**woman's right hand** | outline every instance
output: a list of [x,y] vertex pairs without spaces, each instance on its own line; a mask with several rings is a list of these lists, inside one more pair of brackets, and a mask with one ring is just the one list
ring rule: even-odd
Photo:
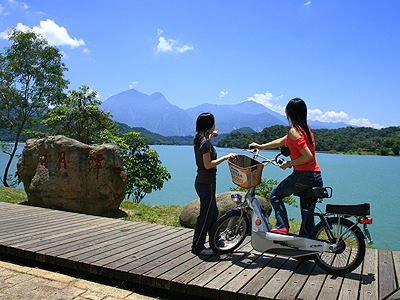
[[231,159],[233,159],[237,157],[237,154],[235,153],[231,153],[225,156],[226,160]]
[[254,142],[250,144],[249,145],[249,149],[257,148],[260,149],[262,148],[262,146]]

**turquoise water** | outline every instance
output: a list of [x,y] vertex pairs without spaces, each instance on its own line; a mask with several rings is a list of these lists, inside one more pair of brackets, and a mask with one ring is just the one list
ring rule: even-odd
[[[358,204],[367,202],[371,204],[371,215],[374,221],[372,225],[368,227],[374,240],[374,247],[381,249],[400,251],[400,241],[398,232],[397,216],[400,212],[400,201],[398,191],[400,184],[400,157],[365,156],[353,155],[338,155],[317,153],[317,159],[322,170],[324,185],[333,187],[333,197],[325,200],[319,207],[324,210],[326,203],[339,204]],[[193,150],[193,146],[164,146],[156,145],[150,147],[159,153],[163,166],[167,167],[172,176],[171,180],[165,183],[162,190],[153,192],[145,197],[142,203],[153,205],[177,205],[184,206],[198,197],[194,189],[194,180],[196,173]],[[217,181],[217,193],[223,193],[233,186],[227,163],[225,162],[218,166]],[[280,181],[290,174],[290,170],[284,170],[272,165],[264,167],[263,178]],[[300,209],[287,206],[289,217],[300,221]],[[218,156],[222,156],[228,153],[233,152],[240,154],[246,153],[239,149],[233,149],[217,148]],[[0,175],[2,176],[8,159],[7,155],[0,153]],[[260,151],[266,157],[272,158],[278,153],[274,151]],[[10,173],[14,174],[16,167],[16,159]],[[22,145],[18,151],[22,153]]]

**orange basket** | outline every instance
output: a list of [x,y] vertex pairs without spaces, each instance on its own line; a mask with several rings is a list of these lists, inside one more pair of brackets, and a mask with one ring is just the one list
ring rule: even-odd
[[259,161],[248,156],[244,155],[237,155],[237,158],[229,159],[228,163],[231,174],[233,183],[234,183],[241,187],[245,188],[249,188],[254,187],[260,184],[261,180],[262,172],[264,165]]

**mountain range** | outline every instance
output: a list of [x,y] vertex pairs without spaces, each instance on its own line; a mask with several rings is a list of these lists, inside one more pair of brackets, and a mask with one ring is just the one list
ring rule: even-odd
[[[101,107],[107,112],[111,112],[115,121],[126,124],[132,127],[143,127],[152,132],[165,136],[183,136],[195,134],[195,124],[198,115],[204,112],[212,112],[216,119],[216,127],[220,133],[227,133],[245,127],[249,127],[258,132],[267,127],[275,125],[288,125],[286,117],[279,114],[254,101],[246,101],[241,103],[229,105],[203,104],[192,108],[184,109],[172,104],[159,92],[147,95],[134,89],[130,89],[110,97],[102,103]],[[324,123],[316,121],[309,121],[310,127],[314,129],[326,128],[333,129],[349,126],[344,123]]]

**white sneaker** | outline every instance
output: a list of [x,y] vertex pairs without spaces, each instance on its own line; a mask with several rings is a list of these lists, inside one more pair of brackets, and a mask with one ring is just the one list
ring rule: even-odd
[[199,251],[199,255],[213,255],[215,254],[213,250],[210,248],[205,248],[207,249],[203,249],[200,253]]

